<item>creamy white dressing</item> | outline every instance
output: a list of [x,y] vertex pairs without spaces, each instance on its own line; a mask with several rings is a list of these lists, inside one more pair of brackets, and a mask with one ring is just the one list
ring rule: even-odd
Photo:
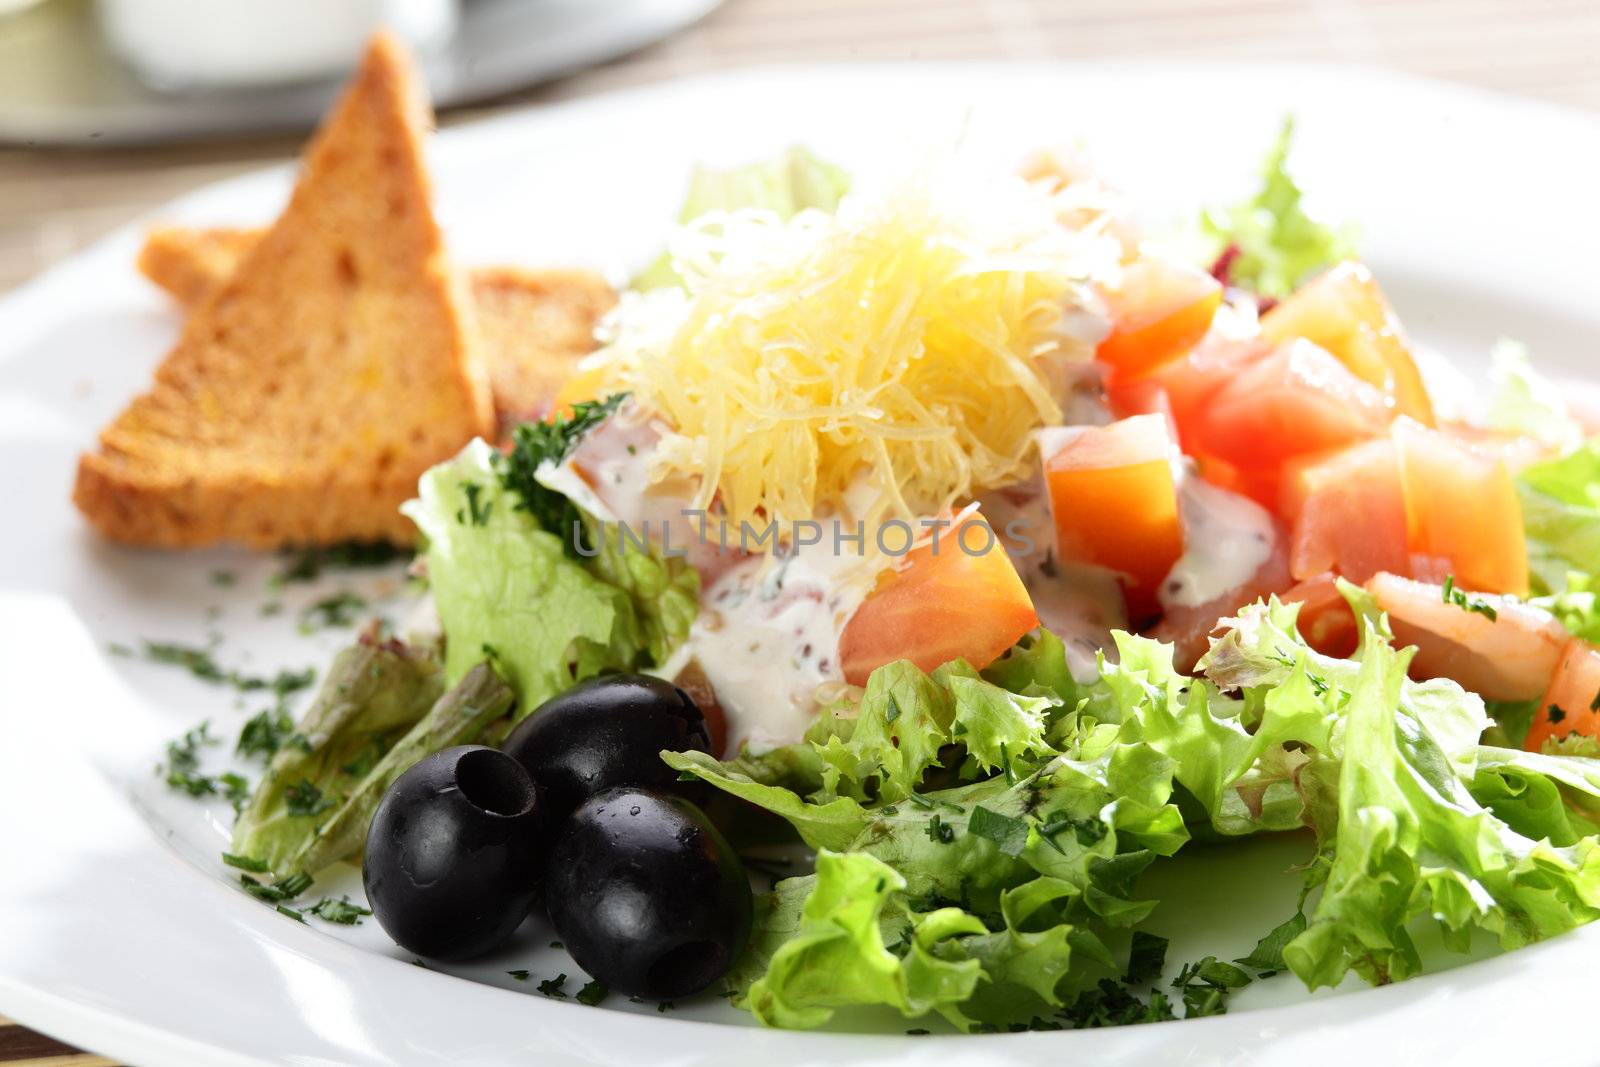
[[870,560],[817,548],[786,557],[751,556],[729,568],[702,593],[701,609],[686,644],[686,659],[693,659],[704,672],[727,717],[730,750],[746,745],[756,752],[799,741],[819,708],[819,690],[844,684],[838,652],[840,634],[871,586],[878,565]]
[[1111,629],[1127,627],[1124,597],[1115,574],[1111,570],[1059,560],[1055,551],[1055,529],[1041,476],[980,497],[982,513],[1005,545],[1039,616],[1041,625],[1062,640],[1073,677],[1087,684],[1099,676],[1097,656],[1102,650],[1114,656]]
[[1185,551],[1162,584],[1158,594],[1162,608],[1199,607],[1247,584],[1271,556],[1276,535],[1271,515],[1256,502],[1210,483],[1188,472],[1179,487],[1179,508],[1184,531]]
[[657,479],[653,473],[654,453],[666,431],[665,425],[643,413],[631,402],[583,436],[571,454],[559,464],[545,464],[535,473],[539,483],[562,493],[602,522],[626,525],[640,539],[687,560],[708,582],[738,558],[737,553],[721,551],[714,538],[704,536],[705,521],[690,509],[695,487],[682,479]]

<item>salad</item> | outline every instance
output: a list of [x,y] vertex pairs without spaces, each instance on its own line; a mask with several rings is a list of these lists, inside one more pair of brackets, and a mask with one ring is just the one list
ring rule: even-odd
[[[333,863],[362,861],[369,908],[398,944],[424,958],[463,958],[495,949],[523,922],[547,923],[591,978],[579,1000],[616,992],[663,999],[720,993],[768,1026],[819,1028],[843,1008],[872,1007],[973,1032],[1107,1025],[1216,1014],[1238,987],[1285,970],[1309,987],[1400,981],[1422,970],[1421,935],[1459,951],[1487,939],[1509,950],[1600,916],[1600,451],[1591,422],[1508,341],[1495,351],[1492,389],[1477,389],[1409,340],[1349,232],[1313,219],[1287,169],[1287,122],[1250,199],[1158,240],[1076,152],[1037,155],[1016,173],[949,159],[874,184],[799,150],[745,169],[698,172],[668,249],[636,279],[546,419],[521,425],[503,448],[479,440],[426,474],[406,511],[424,538],[413,572],[427,591],[395,634],[372,628],[333,662],[307,711],[262,722],[252,749],[271,758],[267,776],[240,804],[228,861],[253,894],[284,908]],[[1271,834],[1304,843],[1299,908],[1271,916],[1235,959],[1169,960],[1145,877],[1188,847]],[[747,876],[777,863],[764,892]]]

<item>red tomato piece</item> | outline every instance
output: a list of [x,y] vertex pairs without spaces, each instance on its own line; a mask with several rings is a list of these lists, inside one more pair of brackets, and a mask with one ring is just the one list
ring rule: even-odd
[[1600,738],[1600,670],[1600,649],[1579,638],[1572,638],[1567,643],[1536,712],[1523,746],[1530,751],[1540,751],[1546,740],[1577,734]]
[[1097,358],[1112,368],[1115,378],[1136,379],[1190,352],[1207,333],[1222,299],[1222,285],[1210,275],[1191,266],[1148,256],[1126,267],[1120,289],[1105,294],[1113,329],[1096,351]]
[[1242,468],[1274,468],[1293,457],[1333,450],[1383,434],[1391,416],[1381,393],[1349,372],[1340,362],[1310,342],[1296,341],[1243,368],[1210,397],[1210,403],[1195,419],[1195,452],[1218,458]]
[[987,666],[1039,624],[1030,596],[1000,542],[981,515],[973,514],[956,527],[942,532],[936,541],[911,550],[897,567],[884,571],[877,585],[847,622],[840,639],[841,664],[847,682],[863,686],[874,669],[904,658],[926,672],[955,659],[964,659],[978,669]]
[[1287,466],[1282,491],[1281,513],[1292,527],[1289,567],[1296,580],[1306,580],[1330,571],[1360,584],[1378,572],[1407,573],[1408,567],[1406,513],[1395,450],[1389,439],[1367,441],[1327,456],[1315,456],[1293,461]]
[[1406,414],[1425,425],[1433,425],[1433,409],[1403,330],[1370,271],[1360,263],[1345,261],[1306,284],[1261,317],[1262,335],[1277,343],[1301,337],[1317,344],[1332,354],[1355,375],[1380,390],[1397,413]]
[[1399,418],[1392,428],[1407,516],[1408,542],[1413,553],[1447,559],[1458,586],[1473,591],[1527,595],[1529,576],[1524,529],[1519,498],[1513,479],[1503,462],[1485,456],[1439,432],[1427,428],[1407,418]]
[[1059,553],[1063,559],[1107,568],[1123,576],[1128,589],[1130,610],[1136,614],[1154,611],[1156,590],[1183,552],[1184,543],[1172,462],[1177,454],[1168,421],[1160,415],[1139,415],[1106,426],[1064,428],[1041,442]]

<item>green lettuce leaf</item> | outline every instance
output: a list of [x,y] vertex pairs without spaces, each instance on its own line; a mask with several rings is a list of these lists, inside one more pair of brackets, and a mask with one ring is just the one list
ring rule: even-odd
[[1203,213],[1200,229],[1209,240],[1207,264],[1231,247],[1238,249],[1228,273],[1229,283],[1264,296],[1280,298],[1288,295],[1307,278],[1353,253],[1353,241],[1348,229],[1330,227],[1311,218],[1302,207],[1303,192],[1286,170],[1293,136],[1293,117],[1285,116],[1278,136],[1261,167],[1262,185],[1252,198],[1229,209]]
[[[691,175],[688,191],[677,221],[687,224],[710,212],[757,208],[769,210],[786,219],[808,208],[832,213],[849,188],[849,176],[840,168],[821,159],[802,146],[792,147],[773,160],[725,169],[697,166]],[[682,283],[669,253],[663,252],[652,264],[633,279],[632,289],[645,290]]]
[[1558,386],[1533,369],[1526,346],[1511,339],[1501,338],[1491,350],[1490,384],[1491,388],[1487,419],[1488,427],[1504,433],[1528,436],[1562,452],[1569,451],[1582,443],[1582,429],[1571,414]]
[[468,445],[457,457],[428,471],[421,480],[418,498],[403,507],[425,536],[429,581],[446,638],[446,675],[453,684],[486,656],[516,692],[518,717],[529,714],[548,698],[601,671],[634,669],[658,662],[688,633],[697,578],[682,560],[629,559],[629,548],[608,544],[593,561],[578,562],[564,551],[561,537],[540,527],[515,492],[499,480],[495,450],[479,439]]
[[1528,543],[1530,566],[1538,582],[1549,592],[1563,591],[1569,571],[1588,573],[1600,571],[1600,442],[1590,441],[1562,457],[1530,465],[1519,473],[1518,485]]
[[815,874],[804,880],[804,896],[789,895],[790,906],[798,905],[798,920],[766,914],[763,923],[779,922],[786,930],[762,972],[739,999],[764,1024],[799,1029],[825,1024],[840,1006],[884,1004],[913,1017],[970,995],[981,969],[976,960],[943,960],[934,952],[940,940],[958,935],[985,932],[981,921],[950,908],[918,924],[903,957],[888,950],[883,929],[889,917],[907,918],[902,904],[887,917],[884,910],[906,885],[895,869],[864,853],[835,853],[824,850],[818,854]]
[[[1491,933],[1507,949],[1564,931],[1600,915],[1600,856],[1591,837],[1566,847],[1523,835],[1477,800],[1462,773],[1464,762],[1433,729],[1438,708],[1406,701],[1408,653],[1394,651],[1369,624],[1342,727],[1342,769],[1337,782],[1338,822],[1325,845],[1325,880],[1306,929],[1283,949],[1285,962],[1309,987],[1336,985],[1350,970],[1377,984],[1417,974],[1421,963],[1408,926],[1428,916],[1441,925],[1447,945],[1464,951],[1474,929]],[[1515,794],[1501,774],[1500,796],[1482,786],[1491,800]],[[1463,704],[1477,699],[1456,689]],[[1534,825],[1526,810],[1517,813]]]
[[422,718],[444,689],[442,666],[431,650],[411,648],[400,643],[364,640],[336,655],[314,700],[296,726],[296,732],[278,750],[234,825],[231,853],[263,862],[270,871],[286,875],[298,870],[293,861],[322,823],[354,793],[373,766]]
[[291,869],[314,873],[329,865],[358,855],[364,846],[371,819],[387,790],[403,773],[430,754],[452,746],[474,742],[488,725],[504,719],[514,702],[513,690],[485,663],[479,663],[450,688],[406,734],[391,746],[313,835],[305,841],[290,860]]

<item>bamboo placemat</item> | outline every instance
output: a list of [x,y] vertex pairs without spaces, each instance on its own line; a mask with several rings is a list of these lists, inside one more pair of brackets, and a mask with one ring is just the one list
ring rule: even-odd
[[[1600,110],[1600,4],[1592,0],[966,0],[730,0],[727,6],[680,36],[638,54],[488,107],[443,116],[445,124],[534,102],[548,102],[695,73],[775,62],[959,59],[1052,60],[1138,58],[1337,61],[1372,64]],[[296,154],[299,138],[272,138],[245,142],[99,152],[0,151],[0,292],[115,227],[189,189]],[[9,1067],[97,1067],[110,1063],[0,1018],[0,1062]]]

